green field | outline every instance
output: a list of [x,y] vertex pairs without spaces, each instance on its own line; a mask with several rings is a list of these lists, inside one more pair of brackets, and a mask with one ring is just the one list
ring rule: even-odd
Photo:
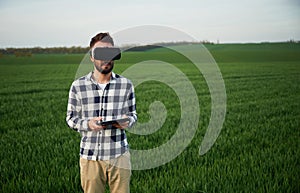
[[[165,193],[240,192],[288,192],[293,193],[300,192],[300,51],[300,43],[267,43],[265,44],[232,44],[206,45],[216,60],[224,78],[227,96],[227,114],[221,133],[213,147],[203,156],[199,156],[199,148],[209,122],[211,102],[208,88],[204,79],[193,65],[177,54],[161,48],[145,52],[125,52],[122,60],[115,65],[115,72],[120,73],[136,62],[148,59],[164,59],[180,69],[193,84],[198,95],[200,108],[199,127],[191,143],[176,159],[157,168],[132,172],[131,193]],[[30,57],[0,56],[0,75],[1,79],[0,94],[0,165],[1,185],[0,192],[6,193],[15,192],[81,192],[79,168],[79,134],[68,128],[65,122],[66,109],[69,89],[83,55],[59,55],[34,55]],[[180,117],[180,108],[177,96],[167,85],[152,81],[136,86],[137,109],[140,123],[149,121],[148,107],[151,103],[158,100],[164,103],[168,111],[167,120],[160,130],[150,135],[140,136],[128,132],[128,141],[133,149],[147,149],[159,146],[169,140],[174,133]]]

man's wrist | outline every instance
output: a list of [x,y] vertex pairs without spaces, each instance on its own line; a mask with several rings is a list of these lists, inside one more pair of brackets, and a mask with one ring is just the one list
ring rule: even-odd
[[92,120],[90,119],[88,119],[87,122],[87,131],[92,131],[91,125],[90,125]]

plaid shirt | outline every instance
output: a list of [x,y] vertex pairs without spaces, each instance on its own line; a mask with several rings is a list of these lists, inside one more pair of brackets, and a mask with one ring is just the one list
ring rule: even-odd
[[129,148],[125,131],[109,125],[105,130],[93,131],[88,127],[88,121],[93,118],[101,116],[106,121],[122,118],[123,115],[127,115],[130,119],[129,127],[131,127],[137,120],[135,101],[134,88],[131,81],[119,75],[113,73],[109,83],[108,83],[103,91],[92,77],[92,71],[89,74],[78,79],[73,82],[70,89],[69,96],[66,121],[69,127],[81,133],[80,154],[81,157],[89,160],[107,160],[115,158],[126,152]]

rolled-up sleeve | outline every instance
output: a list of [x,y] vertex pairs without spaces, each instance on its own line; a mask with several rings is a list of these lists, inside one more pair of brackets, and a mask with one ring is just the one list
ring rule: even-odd
[[134,125],[137,121],[136,104],[135,94],[133,85],[131,83],[131,86],[128,93],[127,98],[126,108],[127,110],[127,115],[129,118],[130,120],[128,129],[129,128],[130,128],[134,126]]
[[76,87],[73,83],[70,89],[69,94],[67,109],[67,113],[66,120],[67,125],[72,129],[79,132],[82,131],[87,131],[91,130],[88,128],[88,119],[83,119],[82,116],[82,107],[80,98],[77,91],[76,92]]

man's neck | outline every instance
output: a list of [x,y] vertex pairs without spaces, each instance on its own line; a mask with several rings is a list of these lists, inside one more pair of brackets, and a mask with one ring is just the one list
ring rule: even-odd
[[94,70],[93,77],[96,82],[102,84],[108,83],[110,81],[112,74],[112,72],[111,72],[107,74],[103,74],[99,72],[96,70]]

